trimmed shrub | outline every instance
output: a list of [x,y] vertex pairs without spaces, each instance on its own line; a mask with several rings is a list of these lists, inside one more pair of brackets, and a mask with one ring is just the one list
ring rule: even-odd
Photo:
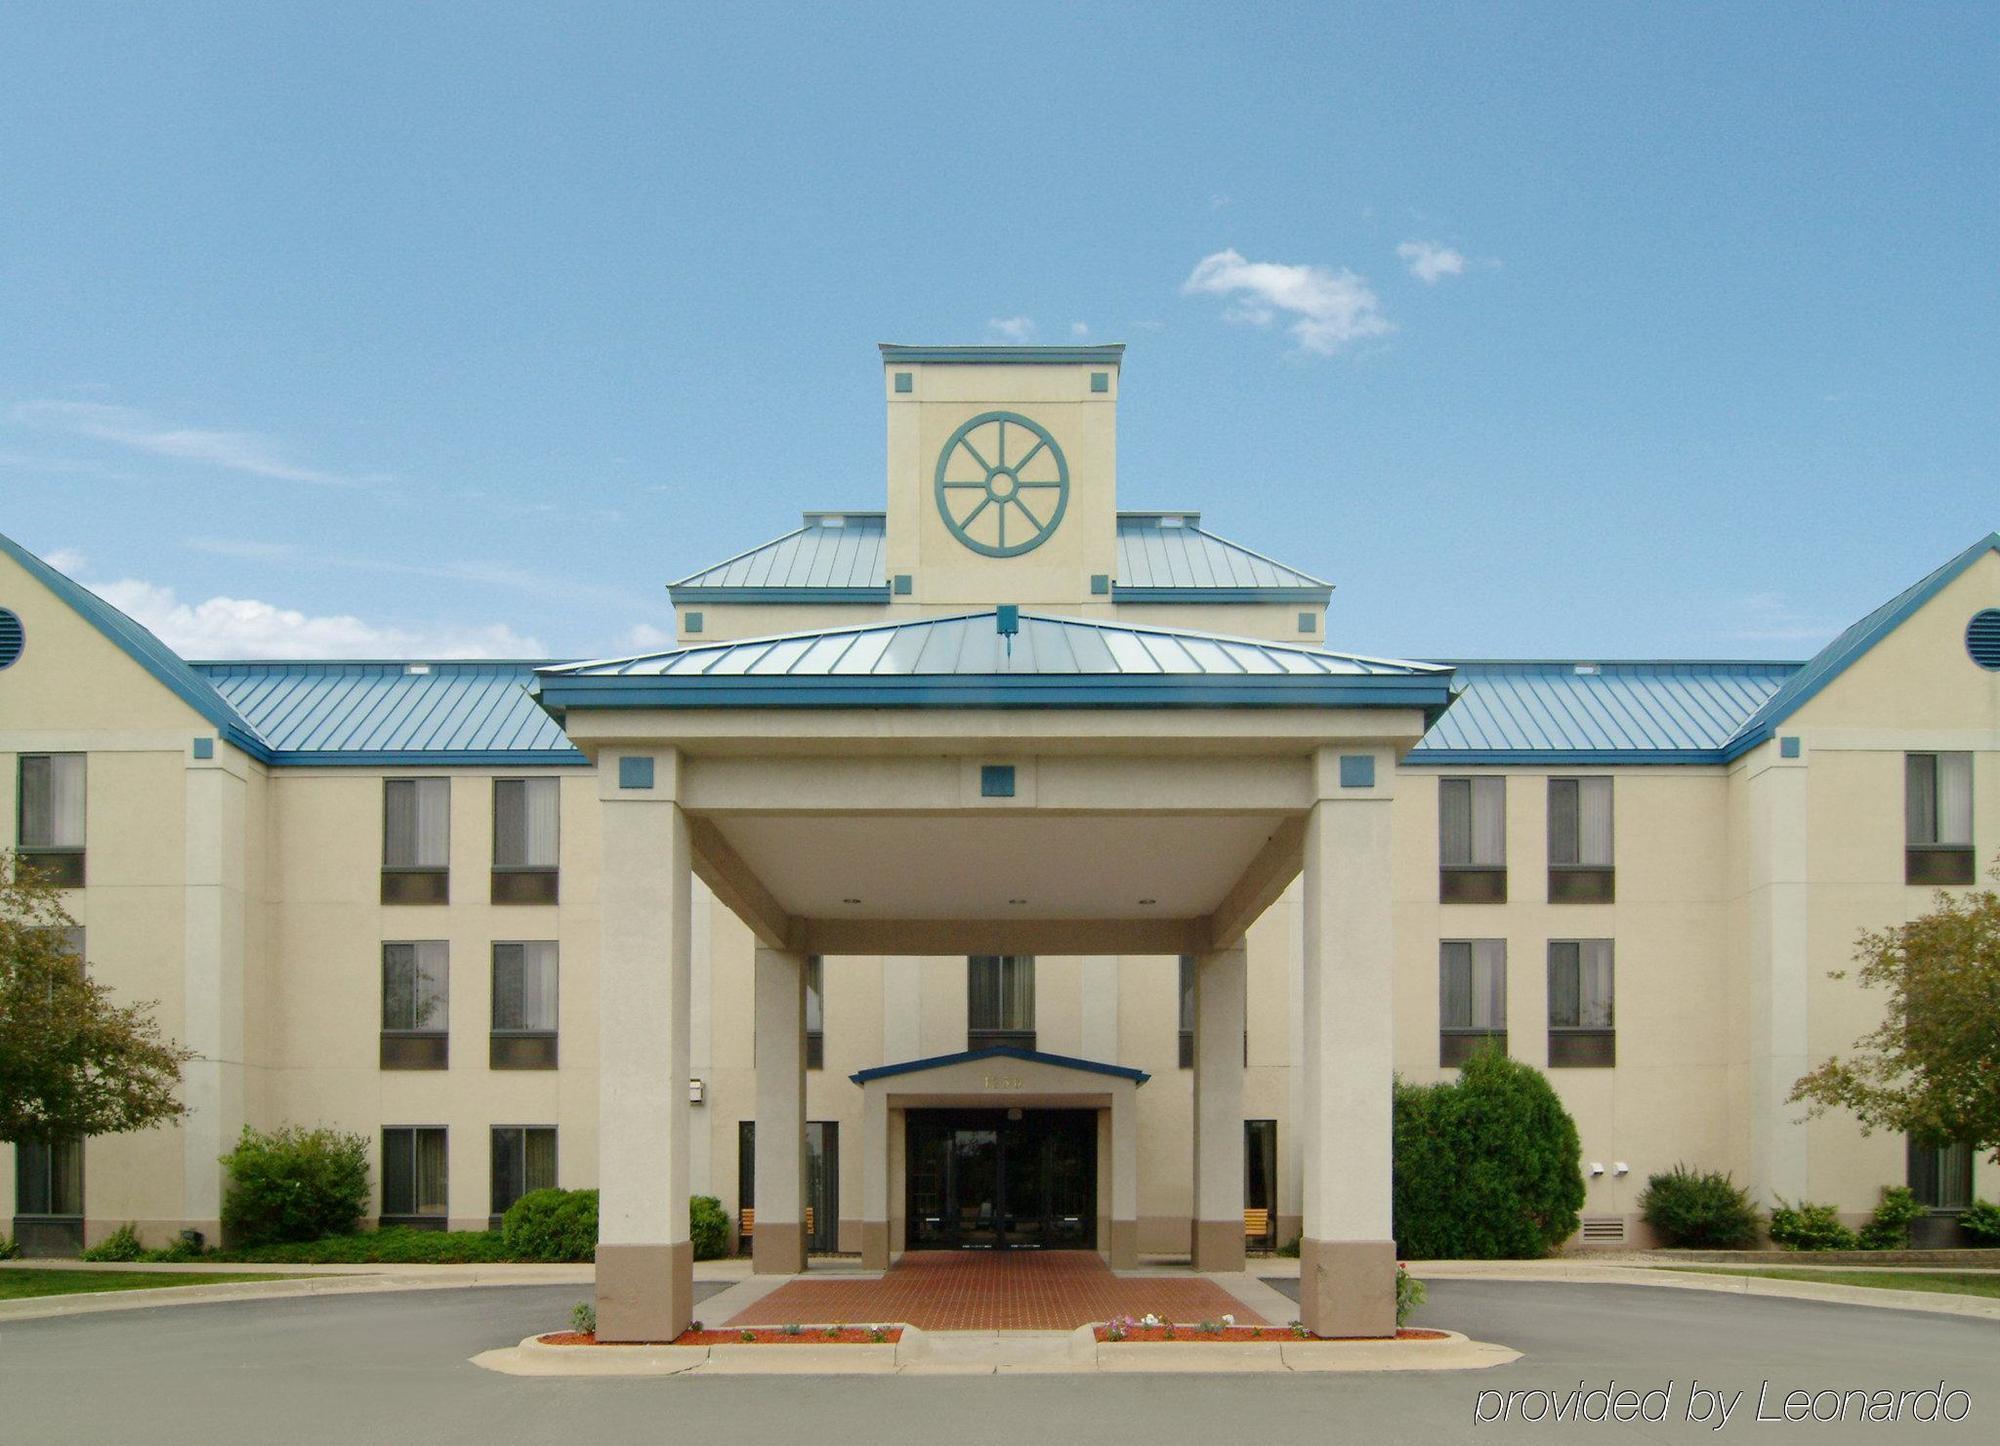
[[2000,1204],[1981,1200],[1973,1203],[1960,1217],[1961,1227],[1982,1246],[2000,1246]]
[[1427,1291],[1423,1282],[1410,1275],[1405,1267],[1399,1262],[1396,1277],[1396,1320],[1399,1328],[1406,1324],[1411,1313],[1427,1299]]
[[138,1238],[134,1224],[129,1222],[121,1226],[97,1245],[82,1251],[80,1257],[84,1262],[101,1263],[122,1263],[139,1261],[147,1258],[149,1253]]
[[1909,1248],[1911,1223],[1926,1213],[1926,1208],[1917,1202],[1908,1187],[1884,1187],[1878,1205],[1871,1219],[1859,1232],[1858,1245],[1864,1250],[1901,1250]]
[[703,1261],[723,1258],[729,1253],[730,1221],[719,1200],[713,1196],[697,1195],[691,1198],[690,1229],[694,1259]]
[[1543,1073],[1492,1049],[1469,1058],[1456,1081],[1425,1086],[1396,1085],[1394,1116],[1394,1226],[1398,1254],[1405,1258],[1532,1258],[1546,1255],[1576,1231],[1585,1194],[1578,1130]]
[[0,1232],[0,1260],[7,1260],[18,1258],[20,1254],[20,1248],[17,1241],[11,1236]]
[[326,1236],[350,1234],[357,1229],[369,1200],[369,1141],[363,1136],[320,1127],[308,1130],[288,1125],[267,1134],[246,1127],[236,1147],[221,1159],[231,1179],[222,1204],[222,1222],[231,1242],[247,1247],[273,1243],[312,1241]]
[[597,1190],[543,1189],[522,1194],[504,1214],[501,1228],[506,1248],[513,1257],[520,1260],[582,1262],[593,1261],[597,1242],[599,1213]]
[[1768,1231],[1773,1242],[1784,1249],[1804,1251],[1849,1250],[1857,1248],[1857,1236],[1841,1222],[1833,1205],[1803,1202],[1793,1205],[1780,1199],[1770,1216]]
[[1670,1247],[1734,1250],[1756,1244],[1761,1218],[1745,1192],[1725,1172],[1696,1172],[1678,1163],[1670,1172],[1651,1176],[1638,1201],[1644,1218]]
[[215,1253],[210,1258],[228,1262],[269,1264],[456,1264],[508,1262],[514,1260],[499,1231],[440,1231],[393,1225],[377,1230],[322,1238],[316,1241],[281,1243]]

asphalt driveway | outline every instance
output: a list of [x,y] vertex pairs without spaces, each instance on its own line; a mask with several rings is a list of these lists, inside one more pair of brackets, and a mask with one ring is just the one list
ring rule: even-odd
[[[1690,1384],[1743,1393],[1724,1438],[1839,1440],[1993,1440],[2000,1431],[2000,1322],[1707,1292],[1523,1281],[1441,1280],[1419,1318],[1524,1351],[1524,1360],[1491,1371],[1443,1374],[901,1378],[734,1377],[596,1380],[507,1378],[469,1365],[470,1355],[564,1323],[578,1286],[459,1289],[173,1307],[0,1324],[0,1442],[146,1443],[467,1443],[574,1441],[670,1443],[1004,1443],[1029,1446],[1074,1442],[1224,1443],[1521,1441],[1580,1431],[1608,1441],[1715,1440],[1711,1426],[1685,1419]],[[1971,1415],[1960,1425],[1783,1424],[1753,1419],[1758,1386],[1771,1381],[1770,1411],[1789,1389],[1934,1387],[1940,1380],[1967,1393]],[[1483,1392],[1569,1392],[1612,1382],[1644,1391],[1673,1384],[1667,1420],[1601,1424],[1475,1423]]]

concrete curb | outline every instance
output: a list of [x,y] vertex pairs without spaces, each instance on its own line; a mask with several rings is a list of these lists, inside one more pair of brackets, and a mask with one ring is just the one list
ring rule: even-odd
[[[446,1289],[460,1289],[568,1283],[557,1279],[526,1280],[514,1275],[486,1275],[462,1266],[458,1278],[395,1272],[325,1274],[280,1280],[233,1282],[37,1297],[0,1302],[0,1323],[89,1314],[240,1301]],[[587,1293],[590,1281],[585,1277],[582,1285]],[[267,1267],[262,1273],[277,1273]]]
[[1097,1342],[1092,1325],[1069,1332],[930,1333],[905,1325],[901,1339],[894,1344],[812,1345],[627,1346],[604,1348],[550,1345],[531,1335],[514,1347],[480,1353],[470,1362],[485,1369],[516,1376],[575,1377],[784,1374],[791,1375],[1158,1373],[1402,1371],[1481,1370],[1520,1359],[1520,1352],[1450,1332],[1438,1341],[1304,1341],[1289,1339],[1234,1344],[1210,1341],[1120,1344]]

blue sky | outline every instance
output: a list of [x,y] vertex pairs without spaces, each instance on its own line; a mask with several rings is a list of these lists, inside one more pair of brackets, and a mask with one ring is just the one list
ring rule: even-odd
[[612,652],[665,634],[664,582],[788,529],[802,507],[880,506],[884,478],[877,341],[1124,340],[1119,493],[1125,507],[1198,507],[1215,530],[1335,581],[1331,644],[1400,655],[1796,656],[2000,523],[2000,9],[1972,5],[946,6],[139,6],[9,5],[0,70],[0,526],[197,652]]

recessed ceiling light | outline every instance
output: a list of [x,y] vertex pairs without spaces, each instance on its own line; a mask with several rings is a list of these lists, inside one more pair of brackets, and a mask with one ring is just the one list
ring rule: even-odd
[[1024,898],[1010,898],[1007,902],[1011,905],[1025,905],[1028,901]]
[[842,902],[848,905],[857,905],[862,902],[860,898],[854,897],[845,897]]
[[1152,906],[1157,904],[1157,899],[1153,898],[1143,898],[1137,901],[1142,906]]

